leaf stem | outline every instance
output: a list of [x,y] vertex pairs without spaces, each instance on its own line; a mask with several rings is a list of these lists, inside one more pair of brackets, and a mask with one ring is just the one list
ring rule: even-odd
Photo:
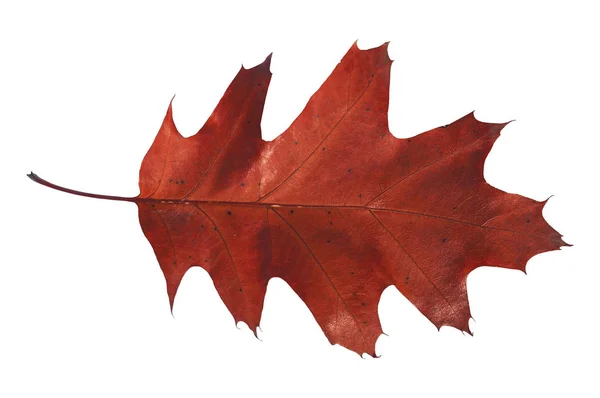
[[37,175],[32,172],[27,175],[30,179],[37,183],[53,189],[75,195],[100,199],[117,201],[138,202],[137,198],[131,197],[123,197],[117,196],[96,194],[79,191],[59,186],[49,182],[41,178]]

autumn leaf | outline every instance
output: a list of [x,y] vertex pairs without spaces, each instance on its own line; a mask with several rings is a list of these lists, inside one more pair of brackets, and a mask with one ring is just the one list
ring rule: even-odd
[[356,352],[375,355],[375,342],[382,332],[377,310],[382,291],[392,284],[438,328],[447,325],[469,333],[470,312],[466,287],[467,274],[483,265],[523,270],[531,256],[567,245],[541,215],[545,203],[502,191],[487,184],[483,177],[484,160],[506,124],[481,123],[471,113],[450,124],[407,139],[396,139],[389,131],[387,117],[391,60],[387,54],[387,44],[363,52],[354,45],[311,99],[302,112],[285,132],[269,143],[261,138],[261,118],[270,78],[270,55],[262,64],[250,69],[241,69],[200,131],[187,139],[181,136],[174,125],[171,104],[156,138],[143,161],[140,172],[140,194],[134,198],[89,194],[57,186],[30,173],[35,182],[74,194],[137,203],[142,230],[153,247],[165,278],[171,307],[183,275],[194,265],[207,270],[218,292],[236,322],[244,321],[255,333],[260,321],[268,281],[275,276],[284,279],[306,304],[331,343],[341,345]]

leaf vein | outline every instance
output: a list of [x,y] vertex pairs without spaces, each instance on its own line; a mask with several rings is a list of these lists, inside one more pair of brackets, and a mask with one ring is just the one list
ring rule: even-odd
[[484,136],[472,143],[467,146],[457,149],[448,155],[434,161],[415,171],[411,173],[406,176],[385,189],[364,205],[367,206],[394,187],[399,184],[416,174],[444,160],[448,159],[465,150],[467,150],[474,146],[480,142],[485,138],[485,134]]
[[[355,106],[360,100],[367,91],[371,85],[372,79],[349,109],[348,108],[332,128],[307,157],[302,161],[300,165],[293,170],[285,179],[274,188],[257,201],[260,202],[282,187],[293,175],[297,173],[312,156],[316,153],[318,149],[328,138],[336,129],[340,123],[344,120],[347,115]],[[379,69],[379,66],[374,73],[375,75]]]
[[213,225],[220,238],[229,257],[239,285],[242,290],[241,292],[246,302],[248,302],[247,298],[240,279],[234,260],[226,242],[220,230],[216,224],[206,211],[201,208],[197,203],[196,206],[209,220]]
[[452,312],[455,312],[451,304],[447,298],[439,288],[413,257],[406,249],[399,240],[371,210],[368,210],[371,214],[383,229],[389,234],[402,250],[410,259],[426,278],[441,296],[448,305]]
[[343,302],[346,309],[351,316],[357,326],[363,340],[365,346],[368,346],[363,332],[360,324],[346,302],[342,297],[340,293],[326,271],[323,266],[309,246],[296,229],[277,211],[273,209],[276,214],[284,221],[300,240],[321,270],[329,282],[339,299]]

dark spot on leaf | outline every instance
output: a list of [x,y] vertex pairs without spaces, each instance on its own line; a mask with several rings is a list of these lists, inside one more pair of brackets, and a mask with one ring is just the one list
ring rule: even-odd
[[362,321],[362,323],[366,325],[368,323],[366,321]]
[[529,219],[527,219],[526,222],[528,224],[532,221]]
[[175,181],[175,184],[179,184],[179,181]]
[[370,112],[370,108],[366,108],[367,113],[369,110]]
[[215,231],[217,231],[217,227],[216,226],[212,229]]
[[348,169],[347,172],[349,173],[353,170],[350,169]]
[[247,120],[247,124],[250,124],[252,122],[249,120]]
[[181,180],[180,183],[183,184],[186,182],[183,180]]
[[177,264],[176,260],[174,260],[173,263],[174,265]]
[[262,86],[262,83],[258,83],[258,86]]
[[289,210],[290,214],[294,214],[294,210],[290,210],[290,212]]
[[153,204],[150,206],[153,208],[157,207]]
[[332,225],[333,224],[332,221],[329,221],[329,225]]
[[374,73],[373,74],[372,72],[371,77],[374,77]]
[[315,115],[315,119],[318,120],[319,118],[319,116],[317,115]]
[[228,216],[229,215],[232,215],[232,212],[231,211],[227,211]]
[[204,262],[207,263],[208,261],[208,259],[205,259]]
[[201,226],[202,230],[204,227],[203,223]]
[[325,151],[327,149],[324,147],[322,147],[322,151]]
[[171,179],[168,181],[171,183],[174,181]]
[[366,306],[366,303],[364,302],[361,303],[362,306]]
[[245,185],[246,184],[242,182],[240,185],[240,186],[244,187]]
[[328,209],[327,214],[331,214],[331,211],[329,210]]
[[412,139],[408,138],[410,139],[407,139],[407,142],[412,142]]
[[441,126],[441,128],[447,128],[448,126],[449,125],[445,125]]
[[446,238],[442,238],[442,242],[445,243],[446,243],[447,239]]
[[358,197],[361,198],[362,198],[362,194],[359,194]]
[[351,273],[350,271],[350,275],[354,275],[354,274],[353,270]]
[[298,143],[297,139],[296,141],[295,139],[294,144],[297,145]]
[[327,243],[331,243],[331,240],[327,240]]
[[242,292],[244,290],[241,288],[239,288],[239,291]]
[[192,258],[191,254],[189,257],[188,255],[188,259],[191,259]]

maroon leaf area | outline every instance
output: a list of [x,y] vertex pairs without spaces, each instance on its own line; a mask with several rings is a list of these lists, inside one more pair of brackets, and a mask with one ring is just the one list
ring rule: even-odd
[[270,79],[269,59],[252,69],[241,69],[200,132],[188,138],[181,137],[174,124],[171,105],[154,142],[143,161],[140,173],[140,196],[126,199],[138,203],[140,224],[156,255],[166,279],[171,306],[184,273],[194,265],[206,269],[236,322],[243,321],[255,332],[259,325],[268,280],[276,276],[285,280],[306,304],[331,343],[341,345],[356,352],[375,355],[375,342],[382,332],[377,310],[382,291],[392,284],[437,327],[448,325],[469,333],[470,314],[466,286],[467,275],[478,266],[493,266],[523,270],[531,256],[565,246],[560,235],[541,217],[544,203],[502,191],[487,184],[482,176],[485,159],[505,124],[482,123],[469,114],[450,124],[405,140],[393,137],[388,128],[389,85],[391,61],[387,54],[387,45],[364,51],[353,46],[289,128],[272,142],[262,141],[260,123]]

